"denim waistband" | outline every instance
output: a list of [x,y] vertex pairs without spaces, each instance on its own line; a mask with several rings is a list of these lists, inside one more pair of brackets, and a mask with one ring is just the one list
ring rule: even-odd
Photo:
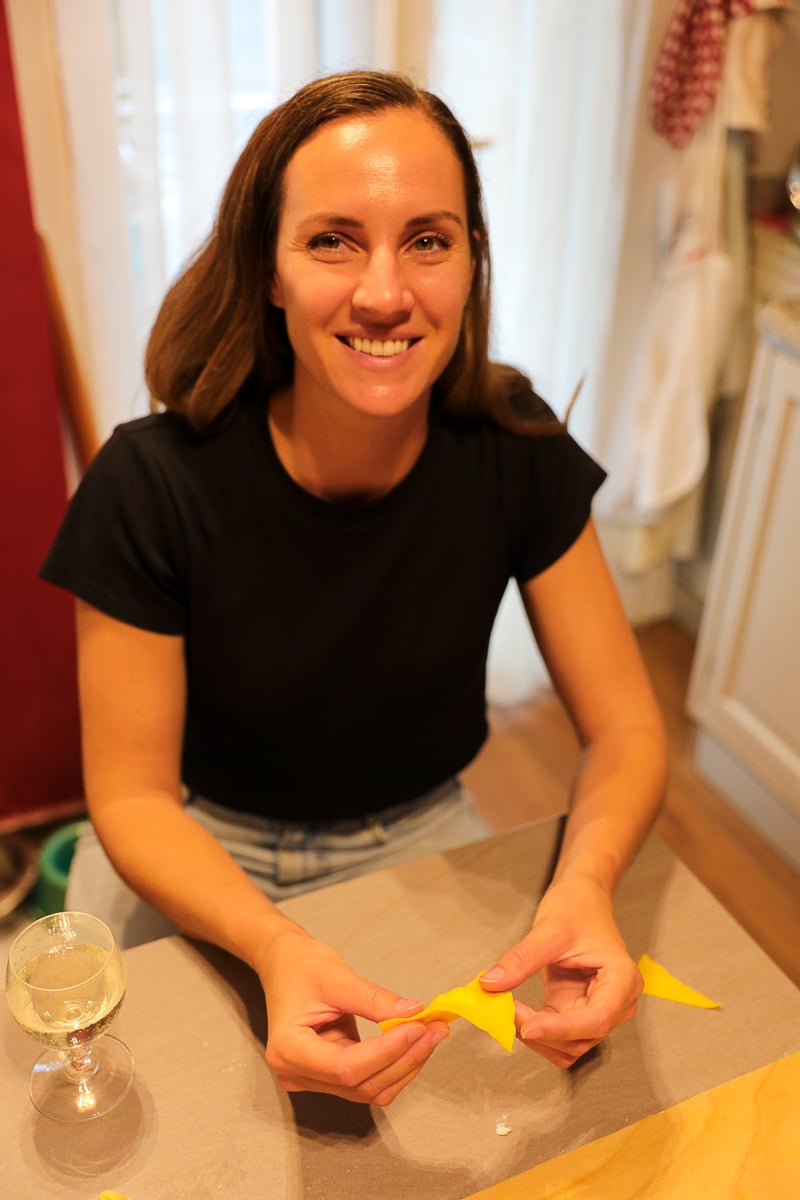
[[329,821],[321,819],[293,821],[272,818],[218,804],[188,789],[184,789],[184,800],[187,807],[193,807],[221,821],[273,835],[295,832],[304,834],[323,827],[330,834],[346,836],[367,828],[382,827],[387,829],[411,815],[420,814],[434,807],[460,789],[460,783],[457,777],[451,777],[433,789],[411,800],[366,813],[361,816]]

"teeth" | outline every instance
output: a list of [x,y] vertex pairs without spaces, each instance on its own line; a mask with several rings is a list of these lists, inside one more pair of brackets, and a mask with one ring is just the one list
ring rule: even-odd
[[396,355],[408,350],[410,343],[409,339],[401,340],[389,340],[385,341],[365,339],[358,337],[348,338],[348,343],[355,351],[374,356],[385,357]]

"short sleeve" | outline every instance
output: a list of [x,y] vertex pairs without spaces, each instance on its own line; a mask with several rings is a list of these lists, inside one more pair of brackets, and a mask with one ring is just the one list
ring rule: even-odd
[[527,459],[527,492],[520,504],[513,569],[514,576],[521,584],[528,581],[555,563],[577,539],[590,518],[594,496],[606,478],[606,471],[569,435],[549,434],[524,439]]
[[148,457],[146,439],[131,430],[145,421],[118,428],[87,469],[70,504],[40,573],[41,578],[64,588],[110,616],[143,629],[166,634],[183,634],[186,623],[186,584],[181,565],[182,556],[180,527],[170,495],[169,474],[157,457]]

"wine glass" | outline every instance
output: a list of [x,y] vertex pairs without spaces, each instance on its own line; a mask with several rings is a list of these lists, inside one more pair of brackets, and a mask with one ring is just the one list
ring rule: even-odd
[[22,929],[10,948],[6,977],[7,999],[12,1015],[23,1030],[49,1047],[34,1064],[29,1081],[30,1100],[42,1115],[64,1122],[86,1121],[107,1114],[126,1096],[133,1079],[133,1059],[126,1045],[112,1036],[103,1036],[120,1009],[126,991],[126,973],[121,951],[110,929],[95,916],[78,912],[60,912],[43,917]]
[[799,148],[791,165],[786,183],[787,193],[793,209],[791,216],[790,229],[795,241],[800,242],[800,148]]

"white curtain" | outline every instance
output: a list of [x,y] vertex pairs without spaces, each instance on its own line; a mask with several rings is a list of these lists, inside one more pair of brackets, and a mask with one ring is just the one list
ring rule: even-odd
[[87,372],[94,382],[99,430],[104,437],[117,422],[147,410],[141,365],[147,335],[162,295],[184,261],[210,231],[221,190],[238,153],[260,117],[311,77],[356,66],[413,69],[426,55],[427,0],[291,0],[68,0],[52,0],[53,22],[73,159],[93,361]]
[[[562,414],[580,378],[585,383],[569,428],[588,449],[594,452],[606,337],[615,289],[631,148],[652,4],[638,0],[569,0],[493,0],[491,21],[481,0],[437,0],[430,69],[431,86],[449,102],[476,140],[487,208],[494,267],[494,355],[527,371],[539,392]],[[512,584],[505,595],[489,652],[489,697],[496,705],[523,701],[548,679],[531,639],[518,593]]]
[[[482,0],[166,0],[52,0],[66,109],[74,157],[100,431],[105,436],[114,424],[147,409],[140,367],[147,332],[165,288],[211,225],[219,194],[238,151],[261,115],[311,77],[347,67],[399,68],[446,98],[475,140],[485,188],[495,271],[494,355],[522,367],[557,411],[562,412],[580,377],[586,381],[570,427],[589,450],[595,450],[603,381],[603,353],[614,293],[636,103],[640,95],[643,55],[654,0],[494,0],[490,12]],[[547,681],[514,588],[505,596],[490,650],[489,695],[494,703],[518,702]]]
[[481,0],[438,0],[432,45],[431,86],[450,102],[477,142],[488,211],[495,269],[495,353],[523,367],[545,397],[562,412],[579,378],[586,374],[585,388],[574,416],[574,431],[590,442],[597,382],[595,371],[603,343],[621,232],[621,216],[633,124],[628,97],[638,86],[650,5],[636,0],[569,0],[495,0],[489,22]]

